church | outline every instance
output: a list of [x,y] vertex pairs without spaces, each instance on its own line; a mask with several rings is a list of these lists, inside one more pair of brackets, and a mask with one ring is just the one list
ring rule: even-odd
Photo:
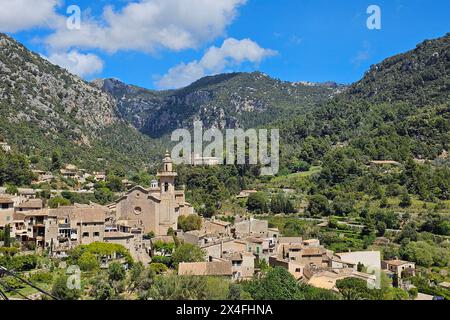
[[131,189],[126,194],[116,201],[116,221],[131,228],[141,229],[146,234],[152,232],[157,236],[166,235],[169,229],[177,230],[178,217],[181,215],[190,215],[195,213],[191,205],[185,201],[185,195],[184,190],[175,190],[175,178],[178,176],[173,167],[173,162],[168,151],[163,161],[163,169],[157,173],[158,181],[152,181],[151,187],[148,189],[138,186]]

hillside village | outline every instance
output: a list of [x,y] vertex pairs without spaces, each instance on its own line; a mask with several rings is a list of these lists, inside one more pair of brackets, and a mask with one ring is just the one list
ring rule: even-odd
[[[381,271],[391,279],[395,279],[396,286],[410,291],[414,286],[408,281],[402,282],[403,275],[415,276],[415,263],[398,259],[382,260],[380,251],[334,252],[325,248],[318,239],[304,239],[300,237],[284,237],[277,228],[270,228],[267,220],[256,219],[252,216],[236,216],[232,223],[214,217],[209,219],[199,217],[185,198],[184,190],[175,190],[176,173],[170,155],[166,154],[161,169],[157,174],[159,181],[153,180],[150,189],[139,186],[132,187],[114,202],[104,206],[93,203],[48,208],[44,206],[42,199],[36,197],[37,192],[32,189],[20,189],[17,195],[0,194],[0,230],[8,229],[15,246],[25,251],[34,250],[51,258],[63,260],[78,246],[87,246],[97,243],[117,244],[124,247],[130,254],[133,260],[148,265],[171,256],[176,243],[190,244],[201,249],[204,254],[204,261],[181,262],[176,270],[179,276],[195,276],[224,277],[234,282],[251,280],[266,268],[280,267],[288,271],[297,281],[322,289],[337,291],[336,281],[352,278],[364,280],[370,286],[376,286]],[[184,231],[177,225],[182,219],[199,221],[196,230]],[[74,167],[66,167],[60,174],[83,180]],[[238,197],[245,198],[257,191],[245,190]],[[101,261],[106,266],[118,257],[108,257]],[[95,173],[94,178],[100,180],[105,178],[104,173]],[[126,260],[120,260],[126,268]],[[44,172],[40,180],[46,179]]]
[[[0,297],[15,299],[113,300],[117,299],[168,300],[450,300],[450,210],[449,105],[450,34],[420,43],[411,51],[391,57],[370,68],[361,80],[348,86],[328,84],[293,83],[274,79],[259,72],[222,74],[203,78],[182,89],[165,91],[148,90],[109,79],[87,82],[33,53],[12,38],[0,33],[0,290]],[[204,125],[221,128],[280,128],[280,169],[276,177],[261,176],[261,165],[219,165],[218,159],[194,154],[192,163],[175,167],[168,152],[162,159],[162,150],[170,146],[167,139],[172,130],[190,126],[193,119],[203,120]],[[70,289],[66,283],[78,277],[79,287]]]

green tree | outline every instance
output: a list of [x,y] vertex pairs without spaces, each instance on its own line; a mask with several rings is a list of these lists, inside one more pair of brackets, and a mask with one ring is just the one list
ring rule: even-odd
[[89,292],[90,296],[94,298],[96,300],[104,301],[105,300],[109,300],[113,299],[115,293],[108,280],[102,275],[95,277],[90,281],[91,287],[91,288]]
[[108,277],[110,281],[120,281],[124,280],[126,276],[126,272],[122,264],[121,264],[117,262],[114,262],[110,264],[108,268]]
[[162,300],[206,300],[210,298],[207,295],[207,277],[187,276],[168,275],[166,276],[160,276],[156,277],[154,282],[148,291],[141,295],[141,299]]
[[268,212],[269,208],[268,204],[269,202],[268,196],[263,192],[258,192],[250,195],[247,201],[247,206],[248,210],[257,214],[260,214]]
[[68,282],[68,276],[63,275],[65,276],[60,276],[56,279],[54,283],[51,291],[52,295],[62,300],[78,300],[81,296],[81,290],[76,288],[72,289],[69,289]]
[[89,252],[83,252],[79,258],[78,261],[78,266],[79,264],[81,270],[86,271],[94,271],[99,269],[100,268],[100,264],[98,258],[93,253]]
[[266,275],[261,279],[256,279],[244,285],[245,291],[248,291],[254,300],[304,300],[305,296],[296,279],[290,274],[288,270],[279,267],[275,267],[266,273]]
[[174,265],[177,266],[182,262],[199,262],[204,261],[205,257],[205,253],[200,247],[191,244],[185,243],[186,244],[182,244],[176,248],[172,255],[172,260]]
[[11,236],[10,231],[11,233],[11,228],[9,224],[7,224],[4,229],[3,240],[4,238],[4,247],[10,247],[11,245]]
[[102,188],[95,189],[94,193],[96,200],[97,198],[98,203],[104,205],[110,203],[114,201],[115,197],[114,193],[108,188],[106,187],[100,187]]
[[235,301],[239,301],[252,300],[250,293],[246,292],[243,288],[241,284],[239,284],[231,283],[229,287],[228,295],[227,300]]
[[62,159],[61,152],[56,150],[54,152],[53,150],[51,161],[51,169],[52,171],[56,171],[60,169],[61,169],[62,165]]
[[401,233],[398,235],[397,242],[410,241],[417,241],[418,237],[417,227],[415,223],[416,222],[410,221],[412,222],[408,222],[402,229]]
[[401,198],[400,207],[405,208],[410,207],[412,204],[412,200],[409,194],[407,192],[403,194]]
[[0,186],[3,185],[9,184],[17,186],[22,186],[30,184],[34,176],[30,169],[29,162],[26,156],[21,154],[11,153],[4,153],[3,150],[0,150]]
[[18,188],[14,185],[10,184],[9,183],[6,187],[5,193],[11,195],[17,195],[19,192]]
[[385,300],[410,300],[410,295],[405,291],[399,288],[388,288],[385,293],[384,291],[383,298]]
[[200,216],[196,215],[190,215],[188,216],[180,216],[178,219],[178,227],[182,229],[185,232],[196,230],[200,230],[200,229],[202,225],[202,220]]
[[67,199],[60,196],[56,196],[58,197],[51,198],[48,202],[48,206],[51,208],[57,208],[63,206],[67,206],[71,205],[71,204],[70,200]]
[[312,216],[328,216],[330,213],[330,207],[328,199],[324,196],[319,194],[317,195],[311,196],[309,199],[309,204],[307,210],[308,213]]
[[382,196],[380,200],[380,208],[387,208],[389,207],[389,203],[387,197],[383,196]]
[[416,242],[410,242],[401,248],[400,253],[403,258],[407,260],[415,262],[419,265],[425,267],[438,266],[443,267],[447,265],[450,258],[450,254],[446,248],[441,248],[427,242],[423,241]]
[[146,269],[142,263],[136,263],[130,271],[130,278],[128,290],[131,292],[136,292],[137,290],[139,296],[143,295],[145,296],[147,291],[149,290],[154,281],[156,274],[151,266]]
[[367,282],[361,279],[351,277],[336,281],[336,287],[342,295],[345,300],[364,300],[368,298],[369,294]]
[[149,267],[149,268],[154,274],[158,275],[163,274],[168,271],[168,267],[164,264],[160,263],[151,263]]
[[107,185],[110,191],[111,190],[113,192],[123,192],[125,189],[124,185],[122,182],[122,178],[119,177],[114,175],[110,175],[112,176],[108,176],[107,181]]
[[378,221],[376,225],[377,232],[377,236],[382,237],[385,235],[386,229],[387,227],[385,222],[383,221]]

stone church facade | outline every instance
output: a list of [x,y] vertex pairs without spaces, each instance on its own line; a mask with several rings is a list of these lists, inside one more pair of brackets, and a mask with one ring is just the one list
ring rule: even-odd
[[185,195],[184,190],[175,190],[175,181],[177,174],[173,168],[173,162],[168,152],[163,161],[163,169],[157,175],[159,182],[154,181],[149,189],[137,186],[127,192],[126,194],[116,201],[116,219],[121,225],[125,225],[131,228],[136,228],[140,229],[145,233],[154,232],[156,236],[166,235],[169,229],[177,230],[177,223],[179,215],[186,215],[195,214],[190,204],[185,201]]

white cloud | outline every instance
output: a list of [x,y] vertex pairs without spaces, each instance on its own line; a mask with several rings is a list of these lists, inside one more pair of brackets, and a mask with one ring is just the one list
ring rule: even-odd
[[30,29],[36,27],[49,27],[57,16],[55,12],[55,7],[59,4],[59,0],[0,0],[0,32],[16,32]]
[[356,54],[351,60],[351,63],[355,66],[359,68],[363,63],[370,59],[371,55],[371,45],[369,42],[365,41],[363,44],[363,49],[359,50]]
[[49,56],[45,58],[51,62],[51,63],[56,64],[81,77],[85,77],[93,75],[100,73],[103,69],[103,61],[97,56],[93,54],[86,54],[80,53],[75,50],[65,53],[53,53]]
[[187,64],[182,63],[172,68],[156,82],[157,87],[164,89],[184,87],[204,76],[222,72],[228,67],[242,64],[243,62],[260,63],[264,58],[275,55],[276,51],[262,48],[255,42],[249,39],[238,40],[233,38],[227,38],[220,48],[214,46],[209,48],[200,61],[195,60]]
[[131,2],[119,11],[115,11],[111,6],[105,7],[102,18],[98,20],[93,18],[83,17],[81,24],[81,30],[68,30],[63,24],[51,35],[47,39],[47,43],[55,49],[65,49],[73,47],[94,48],[105,50],[112,53],[121,50],[135,50],[149,52],[153,52],[161,48],[173,50],[180,50],[197,47],[205,41],[210,41],[223,33],[227,25],[229,25],[236,16],[238,7],[245,4],[247,0],[142,0],[135,2]]

